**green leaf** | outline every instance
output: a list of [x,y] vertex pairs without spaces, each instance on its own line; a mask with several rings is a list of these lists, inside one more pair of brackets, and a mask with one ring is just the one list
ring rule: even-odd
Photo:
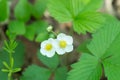
[[[108,79],[109,80],[120,80],[119,75],[120,77],[120,70],[119,72],[120,64],[120,23],[116,20],[111,17],[108,17],[107,15],[108,22],[105,23],[107,24],[104,24],[102,28],[92,36],[93,38],[89,45],[87,46],[89,50],[92,54],[93,56],[90,57],[90,54],[88,58],[88,54],[86,54],[82,55],[80,60],[73,66],[73,70],[70,73],[70,77],[69,75],[68,80],[77,80],[81,79],[84,80],[85,77],[85,80],[100,80],[101,75],[102,71],[102,67],[100,67],[102,64],[105,71],[105,74]],[[87,74],[86,73],[88,74],[90,72],[90,68],[94,69],[93,67],[95,67],[97,66],[90,63],[92,62],[96,62],[98,66],[99,65],[97,70],[96,73],[92,72],[89,78],[89,75],[85,75]],[[109,20],[109,19],[113,19],[114,20]],[[94,66],[92,67],[91,67],[92,64]],[[87,55],[86,57],[83,55]],[[95,58],[92,59],[91,58],[93,57]],[[81,75],[80,77],[78,76]],[[82,69],[81,67],[82,65]],[[85,66],[85,70],[84,68]]]
[[89,49],[93,54],[94,55],[98,58],[101,59],[104,66],[105,74],[108,79],[109,80],[120,80],[120,70],[119,72],[120,66],[120,23],[118,21],[114,21],[110,20],[110,22],[109,22],[105,25],[103,25],[105,26],[98,31],[100,32],[97,32],[97,33],[93,35],[93,39],[89,45],[88,46]]
[[49,35],[46,29],[47,29],[48,25],[46,22],[42,21],[38,21],[33,24],[36,26],[36,31],[37,37],[35,39],[36,42],[41,42],[49,38]]
[[115,52],[119,54],[120,52],[120,48],[119,50],[120,44],[119,45],[120,41],[120,27],[118,26],[120,26],[119,22],[109,21],[111,22],[107,21],[109,22],[97,32],[95,32],[97,33],[93,35],[93,39],[89,45],[88,46],[89,49],[92,53],[93,54],[97,57],[99,58],[103,57],[102,58],[108,57],[114,54],[115,54]]
[[[35,41],[38,42],[42,42],[44,40],[48,39],[49,35],[46,29],[47,29],[48,25],[46,22],[42,21],[37,21],[35,22],[34,22],[31,24],[27,26],[25,35],[24,36],[28,39],[32,41],[32,39],[33,41],[35,37]],[[35,36],[36,34],[36,38]]]
[[91,40],[89,39],[85,41],[78,46],[77,51],[79,52],[86,53],[90,53],[90,52],[87,47],[88,43],[90,43]]
[[61,67],[59,68],[55,71],[55,75],[54,80],[66,80],[67,78],[67,68],[65,67]]
[[9,70],[7,69],[3,69],[0,71],[5,72],[9,72]]
[[84,11],[92,11],[93,9],[93,11],[97,10],[103,6],[102,4],[104,3],[104,0],[98,0],[100,1],[96,0],[80,0],[84,3],[82,4],[85,4],[85,6],[83,10]]
[[13,71],[14,73],[17,72],[21,71],[21,68],[15,68]]
[[11,32],[8,30],[6,30],[6,34],[9,40],[15,40],[17,35],[16,34]]
[[48,8],[51,14],[54,18],[60,22],[64,22],[73,21],[73,20],[75,17],[76,16],[77,16],[82,9],[82,4],[80,0],[50,0]]
[[0,0],[0,22],[5,21],[8,17],[9,13],[7,0]]
[[4,67],[6,67],[7,69],[11,69],[10,68],[6,62],[4,60],[3,63]]
[[26,33],[24,35],[28,40],[33,41],[35,36],[36,30],[36,26],[35,26],[32,24],[31,24],[27,26],[26,29]]
[[16,47],[14,55],[13,53],[14,61],[14,68],[18,68],[23,66],[24,62],[25,54],[25,47],[23,43],[21,42],[19,42],[17,47]]
[[[112,64],[112,63],[108,61],[104,61],[104,65],[105,75],[108,79],[109,80],[120,80],[120,69],[119,71],[120,67],[120,64]],[[119,62],[120,60],[120,59],[118,60]],[[120,57],[120,56],[119,55],[119,57]]]
[[21,80],[49,80],[51,72],[48,70],[44,68],[40,67],[36,65],[32,65],[28,67],[25,71],[24,73],[23,71],[23,77],[22,75]]
[[38,54],[37,52],[39,60],[43,62],[42,63],[49,67],[49,68],[53,69],[57,68],[59,64],[59,60],[58,55],[54,55],[52,58],[48,58],[48,57],[42,55],[38,49]]
[[119,68],[120,70],[120,64],[119,66],[117,65],[113,65],[104,63],[106,64],[104,64],[105,68],[105,73],[108,78],[108,80],[120,80],[120,73]]
[[33,6],[33,8],[32,15],[36,18],[38,19],[43,16],[43,14],[46,8],[47,2],[49,0],[36,0]]
[[119,22],[119,20],[115,17],[109,14],[104,13],[103,16],[105,19],[105,21],[108,21],[101,25],[104,26],[105,26],[105,25],[110,23],[113,22]]
[[31,13],[31,4],[27,1],[29,0],[19,0],[18,4],[16,5],[14,13],[16,18],[21,21],[28,21],[30,19]]
[[93,32],[100,28],[101,24],[102,23],[104,22],[104,18],[100,13],[96,12],[95,12],[97,8],[98,10],[99,6],[100,8],[101,2],[102,1],[104,0],[97,1],[99,0],[94,0],[94,3],[93,0],[85,1],[87,0],[83,1],[85,0],[50,0],[48,8],[51,15],[53,17],[60,22],[72,22],[73,24],[74,29],[77,33],[81,34],[79,33]]
[[9,27],[8,27],[10,32],[16,34],[17,35],[21,35],[25,34],[26,29],[25,26],[24,22],[18,21],[12,21],[9,23]]
[[82,55],[79,61],[73,65],[72,64],[73,71],[72,69],[69,73],[69,75],[67,79],[68,80],[81,80],[79,79],[86,80],[100,80],[100,79],[102,75],[102,68],[101,64],[100,64],[98,59],[94,56],[92,56],[88,54],[82,54]]
[[47,30],[46,30],[48,26],[48,24],[44,21],[36,21],[37,22],[34,22],[35,27],[36,25],[36,34],[41,34],[39,33],[47,32]]
[[[103,62],[105,72],[105,76],[109,79],[107,80],[120,80],[120,69],[119,71],[120,67],[120,49],[119,52],[117,48],[119,48],[118,46],[115,47],[114,45],[113,48],[114,46],[116,49],[116,53],[112,54],[112,55],[107,57]],[[119,43],[115,44],[115,45],[119,45],[117,44]]]
[[38,34],[35,40],[37,42],[41,42],[48,39],[49,36],[48,33],[45,32],[43,33]]
[[105,20],[103,16],[102,17],[101,13],[97,12],[83,12],[85,13],[80,13],[76,18],[74,22],[73,20],[73,25],[74,31],[75,31],[80,34],[81,33],[87,34],[86,33],[86,31],[89,32],[93,33],[98,29],[101,27]]

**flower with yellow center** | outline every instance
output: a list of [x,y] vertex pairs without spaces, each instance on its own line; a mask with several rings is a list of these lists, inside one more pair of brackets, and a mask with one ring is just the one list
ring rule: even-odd
[[45,49],[48,51],[50,51],[52,48],[53,47],[52,44],[46,44]]
[[62,33],[60,33],[57,37],[56,42],[54,44],[57,54],[62,55],[67,52],[69,52],[73,51],[73,38],[72,37]]
[[65,48],[67,45],[66,41],[62,40],[60,42],[59,40],[59,45],[61,48]]
[[46,40],[41,43],[41,49],[40,50],[41,54],[45,56],[50,57],[54,56],[55,52],[55,49],[53,45],[54,39],[50,38],[51,39]]

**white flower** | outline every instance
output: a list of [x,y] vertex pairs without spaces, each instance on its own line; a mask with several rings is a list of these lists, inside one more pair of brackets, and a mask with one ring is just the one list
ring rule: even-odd
[[56,42],[54,42],[55,47],[56,51],[59,55],[63,55],[64,53],[73,51],[73,38],[72,37],[62,33],[60,33],[57,37]]
[[53,45],[54,39],[50,38],[51,39],[46,40],[41,43],[41,47],[40,51],[42,55],[49,57],[53,57],[55,53],[55,49]]

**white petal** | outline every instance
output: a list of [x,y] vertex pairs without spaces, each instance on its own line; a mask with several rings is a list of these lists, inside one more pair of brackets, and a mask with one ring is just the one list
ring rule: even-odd
[[66,35],[64,33],[60,33],[57,37],[58,40],[62,40]]
[[55,46],[58,42],[57,43],[57,39],[50,38],[49,40],[48,38],[48,43],[52,44],[53,48],[55,48]]
[[48,42],[47,40],[43,41],[41,44],[41,48],[44,48],[45,46]]
[[65,53],[65,50],[61,48],[60,49],[59,42],[57,39],[54,43],[55,51],[56,49],[57,54],[62,55]]
[[68,45],[65,49],[66,52],[70,52],[73,51],[73,45]]
[[55,39],[51,38],[49,38],[48,41],[48,42],[52,43],[50,42],[54,42]]
[[59,42],[56,38],[53,43],[53,45],[55,48],[59,48]]
[[52,50],[46,53],[47,58],[48,57],[53,57],[55,54],[55,50]]
[[64,39],[67,43],[69,45],[73,44],[73,38],[70,36],[65,36]]
[[73,40],[72,36],[69,36],[65,34],[61,33],[57,36],[57,38],[59,41],[62,40],[66,41],[68,45],[69,45],[73,44]]
[[65,50],[60,48],[59,48],[57,49],[56,50],[57,54],[61,55],[65,54]]
[[46,53],[45,49],[41,48],[40,51],[41,54],[45,56],[46,54]]
[[54,43],[54,39],[53,38],[49,38],[49,39],[42,42],[41,44],[41,48],[44,48],[46,44],[50,43],[51,45],[53,41]]

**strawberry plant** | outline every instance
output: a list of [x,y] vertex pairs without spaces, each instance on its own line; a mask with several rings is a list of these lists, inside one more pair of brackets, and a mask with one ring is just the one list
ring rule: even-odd
[[[8,0],[0,0],[0,80],[120,80],[120,58],[119,60],[120,54],[120,25],[119,21],[113,16],[104,13],[99,9],[103,6],[104,0],[46,0],[17,0],[19,1],[12,0],[6,1]],[[84,37],[88,37],[85,40]]]

